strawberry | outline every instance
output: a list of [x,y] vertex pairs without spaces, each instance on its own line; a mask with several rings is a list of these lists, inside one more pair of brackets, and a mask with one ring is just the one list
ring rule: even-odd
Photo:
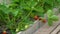
[[5,32],[4,30],[2,34],[7,34],[6,30]]
[[37,20],[40,18],[38,16],[34,16],[34,19]]
[[43,19],[42,22],[45,23],[47,22],[46,19]]

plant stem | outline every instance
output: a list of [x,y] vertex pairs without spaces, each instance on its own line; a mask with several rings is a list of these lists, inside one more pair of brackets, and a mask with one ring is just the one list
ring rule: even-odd
[[20,26],[19,25],[25,20],[27,19],[32,12],[32,8],[31,10],[28,14],[18,25],[18,29],[21,29],[19,28]]

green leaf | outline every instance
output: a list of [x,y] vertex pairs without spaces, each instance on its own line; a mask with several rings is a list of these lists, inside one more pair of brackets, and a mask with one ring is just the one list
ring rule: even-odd
[[52,16],[53,14],[54,16],[54,12],[52,10],[48,10],[47,13],[48,18]]
[[58,17],[56,15],[52,15],[50,18],[54,21],[58,21]]
[[0,10],[4,12],[6,14],[7,14],[11,11],[8,10],[10,9],[8,8],[4,5],[0,5]]
[[48,20],[48,25],[51,26],[53,25],[53,21],[49,19]]
[[54,0],[46,0],[46,4],[47,3],[52,6],[53,6],[53,4]]
[[44,11],[42,7],[38,6],[35,8],[34,7],[35,13],[36,15],[40,16],[44,16]]

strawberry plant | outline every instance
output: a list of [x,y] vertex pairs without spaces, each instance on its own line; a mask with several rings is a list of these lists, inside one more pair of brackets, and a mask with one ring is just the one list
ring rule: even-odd
[[59,18],[55,15],[53,14],[55,14],[52,10],[48,10],[47,13],[48,20],[48,24],[50,27],[53,23],[53,21],[57,21],[58,19]]
[[[2,28],[5,28],[3,29],[4,32],[6,30],[9,29],[12,32],[12,34],[16,34],[16,32],[23,31],[26,30],[27,28],[29,28],[30,24],[33,24],[34,21],[38,19],[40,19],[39,17],[44,17],[44,15],[47,12],[50,12],[46,10],[52,9],[54,7],[55,4],[54,4],[54,0],[51,0],[49,1],[49,0],[11,0],[11,4],[6,5],[6,4],[3,3],[3,4],[0,4],[0,24]],[[46,22],[46,20],[43,20],[43,22]],[[48,14],[50,16],[51,13]],[[4,25],[5,27],[3,27]],[[34,20],[34,19],[36,19]],[[50,19],[50,18],[49,18]],[[53,20],[53,19],[52,19]],[[50,21],[50,20],[49,20]]]

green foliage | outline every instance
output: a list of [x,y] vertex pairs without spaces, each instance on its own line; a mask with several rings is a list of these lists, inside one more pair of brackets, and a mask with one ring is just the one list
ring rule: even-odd
[[47,12],[48,20],[48,24],[50,27],[53,23],[53,21],[57,21],[58,20],[58,16],[54,15],[54,12],[52,10],[48,10]]

